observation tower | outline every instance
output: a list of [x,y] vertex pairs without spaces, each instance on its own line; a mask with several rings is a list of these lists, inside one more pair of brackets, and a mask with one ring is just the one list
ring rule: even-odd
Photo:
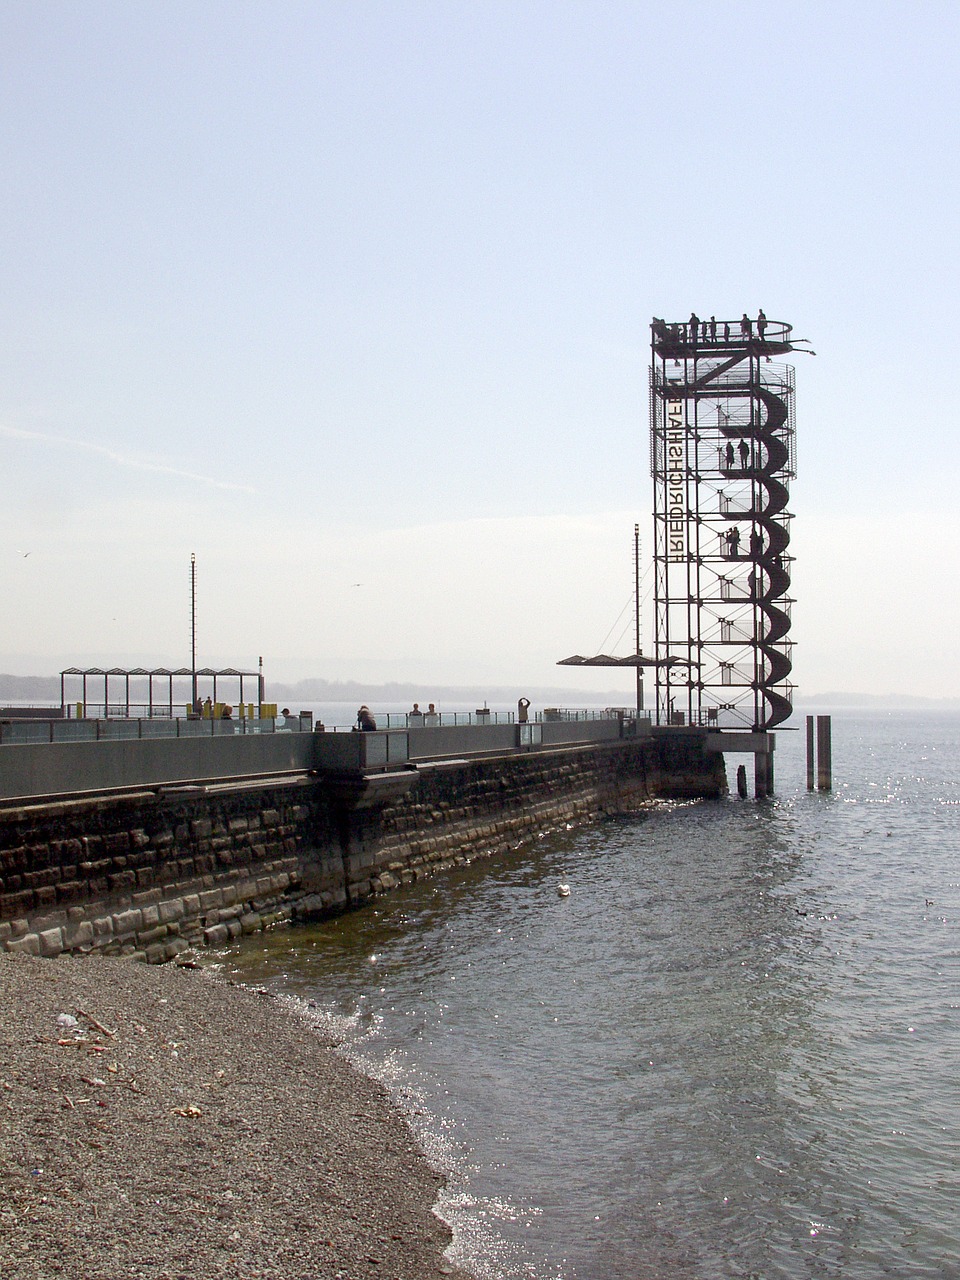
[[795,476],[794,370],[782,358],[795,349],[791,325],[767,320],[762,313],[732,322],[691,320],[671,324],[655,318],[651,325],[650,452],[654,491],[655,647],[656,655],[657,723],[764,733],[787,719],[792,712],[792,655],[791,626],[789,480]]

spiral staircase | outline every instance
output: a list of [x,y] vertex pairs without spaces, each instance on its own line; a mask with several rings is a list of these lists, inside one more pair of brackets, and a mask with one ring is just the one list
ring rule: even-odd
[[[788,482],[794,475],[793,368],[773,361],[793,350],[790,326],[771,321],[762,337],[733,325],[718,324],[719,340],[702,331],[692,335],[689,325],[669,325],[654,321],[652,342],[651,461],[655,492],[656,636],[658,658],[679,657],[687,663],[686,676],[665,670],[658,700],[664,723],[686,722],[708,726],[769,731],[791,716],[790,523]],[[685,555],[671,554],[668,529],[677,518],[677,457],[682,433]]]

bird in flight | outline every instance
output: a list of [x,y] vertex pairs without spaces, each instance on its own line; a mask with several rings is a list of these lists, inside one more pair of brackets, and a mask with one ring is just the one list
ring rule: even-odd
[[17,554],[24,558],[29,556],[33,553],[30,551],[20,551],[18,550]]

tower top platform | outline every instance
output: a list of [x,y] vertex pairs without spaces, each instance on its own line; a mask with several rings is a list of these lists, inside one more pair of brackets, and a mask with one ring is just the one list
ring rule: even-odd
[[722,321],[712,317],[704,321],[693,314],[687,321],[670,323],[656,317],[651,321],[652,346],[655,354],[665,359],[728,357],[747,354],[780,355],[793,350],[792,326],[788,323],[767,320],[762,311],[755,320],[745,314],[737,321]]

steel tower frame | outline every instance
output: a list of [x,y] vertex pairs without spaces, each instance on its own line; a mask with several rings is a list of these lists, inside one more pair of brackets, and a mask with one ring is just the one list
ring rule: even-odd
[[794,369],[774,360],[793,350],[791,325],[757,320],[670,323],[655,318],[651,326],[650,456],[654,490],[655,647],[657,666],[657,723],[765,731],[784,721],[792,712],[791,655],[790,524],[788,480],[795,477]]

